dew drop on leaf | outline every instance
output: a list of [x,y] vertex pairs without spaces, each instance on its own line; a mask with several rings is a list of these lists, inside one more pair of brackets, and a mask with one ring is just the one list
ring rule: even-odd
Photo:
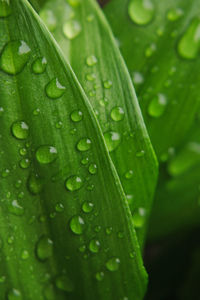
[[28,61],[30,56],[31,51],[28,45],[23,41],[9,41],[4,48],[0,57],[0,69],[9,74],[14,75],[20,73]]
[[106,89],[110,89],[112,86],[112,81],[110,80],[105,80],[103,83],[104,88]]
[[48,164],[54,162],[57,157],[57,150],[54,146],[44,145],[38,148],[36,152],[36,157],[37,161],[41,164]]
[[36,245],[36,254],[39,260],[44,261],[49,258],[53,255],[53,242],[50,238],[45,235],[41,237],[40,238]]
[[76,175],[69,177],[66,181],[65,185],[68,190],[70,191],[74,191],[78,190],[82,187],[83,183],[83,181],[81,177]]
[[78,110],[74,110],[71,114],[71,120],[74,122],[79,122],[83,119],[83,115],[82,111]]
[[93,210],[94,206],[95,205],[91,202],[89,202],[85,201],[82,206],[82,208],[83,212],[88,213],[89,213]]
[[125,174],[125,178],[127,179],[131,179],[133,176],[133,170],[128,170]]
[[15,138],[23,140],[27,138],[29,134],[29,126],[23,121],[17,121],[12,124],[11,129],[12,133]]
[[68,292],[72,292],[74,289],[74,285],[72,281],[65,275],[61,275],[57,277],[55,281],[55,284],[58,289]]
[[98,253],[100,249],[100,242],[98,240],[94,239],[90,241],[89,246],[89,250],[93,253]]
[[43,180],[36,174],[31,174],[28,179],[28,188],[31,194],[35,195],[39,194],[42,190],[43,186]]
[[136,228],[140,228],[144,225],[146,216],[146,209],[141,207],[139,208],[133,213],[133,218],[132,216],[133,220],[134,226]]
[[22,216],[24,213],[24,209],[19,203],[17,200],[13,200],[9,205],[8,208],[9,212],[17,216]]
[[145,56],[147,57],[151,57],[154,53],[156,50],[156,44],[153,43],[151,44],[146,48],[145,52]]
[[121,141],[121,135],[117,132],[111,131],[107,131],[109,132],[104,133],[104,137],[107,147],[109,151],[110,152],[114,151],[119,145]]
[[27,250],[23,250],[21,254],[22,261],[23,260],[25,260],[29,258],[29,252]]
[[153,19],[155,11],[155,8],[153,3],[152,0],[130,0],[128,8],[128,12],[129,16],[133,22],[139,25],[145,25],[149,23]]
[[141,73],[137,71],[135,71],[134,73],[133,71],[133,75],[132,79],[134,84],[139,85],[143,83],[144,82],[144,78],[142,74],[143,73]]
[[29,167],[31,163],[31,161],[27,158],[23,158],[25,159],[20,160],[19,164],[22,169],[25,169]]
[[95,164],[90,164],[89,166],[89,170],[88,168],[90,174],[94,175],[95,174],[97,173],[97,165]]
[[7,297],[8,299],[9,300],[23,300],[22,294],[21,293],[18,289],[12,288],[8,293]]
[[46,69],[47,61],[45,57],[40,57],[42,58],[38,58],[33,62],[32,67],[32,69],[33,73],[37,74],[41,74],[45,72]]
[[200,46],[200,17],[195,17],[197,18],[194,18],[187,29],[183,35],[180,39],[178,43],[178,53],[180,56],[181,57],[187,59],[194,59],[198,57]]
[[55,206],[56,213],[57,212],[63,212],[64,211],[64,207],[62,203],[57,203]]
[[120,259],[115,257],[114,257],[110,259],[106,262],[106,267],[108,270],[114,272],[112,271],[117,271],[119,268],[120,263]]
[[94,81],[96,79],[96,75],[94,73],[90,73],[86,75],[86,80],[90,81]]
[[72,217],[72,219],[70,221],[70,228],[72,232],[78,235],[81,235],[82,234],[85,227],[85,223],[82,217],[81,217],[77,215],[77,216]]
[[47,84],[45,88],[47,96],[52,99],[56,99],[61,97],[64,93],[66,89],[66,87],[61,84],[57,78],[52,79],[48,84]]
[[80,33],[82,29],[81,24],[80,25],[79,21],[72,19],[73,20],[68,20],[65,24],[64,22],[63,28],[63,32],[66,37],[71,40],[77,37]]
[[124,111],[122,107],[117,106],[115,107],[111,110],[111,116],[112,120],[118,122],[116,121],[120,121],[123,120],[124,116]]
[[83,138],[78,142],[77,147],[77,149],[82,152],[84,151],[88,151],[91,147],[91,140],[88,138]]
[[95,276],[96,280],[101,281],[103,280],[104,276],[104,272],[100,271],[102,272],[97,272]]
[[91,55],[87,57],[86,62],[88,66],[93,66],[98,62],[97,58],[93,55]]
[[165,95],[163,94],[158,94],[157,96],[152,99],[148,107],[148,112],[150,116],[154,117],[158,117],[162,116],[166,108],[167,103],[167,99]]

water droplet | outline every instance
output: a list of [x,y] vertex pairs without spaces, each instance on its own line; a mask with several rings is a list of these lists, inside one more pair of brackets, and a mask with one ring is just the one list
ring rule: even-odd
[[90,81],[94,81],[96,79],[96,75],[94,73],[90,73],[86,75],[86,80]]
[[100,248],[100,242],[98,240],[94,239],[90,241],[89,246],[89,250],[93,253],[98,253]]
[[114,257],[110,259],[106,262],[106,268],[110,271],[117,271],[119,269],[120,259],[115,257]]
[[55,210],[58,212],[63,212],[64,211],[64,207],[62,203],[57,203],[55,207]]
[[131,0],[128,7],[128,12],[130,17],[133,22],[139,25],[145,25],[149,23],[153,19],[155,8],[153,2],[150,0]]
[[86,62],[88,66],[93,66],[98,62],[97,58],[93,55],[91,55],[87,57]]
[[32,71],[36,74],[40,74],[44,73],[46,69],[47,61],[45,57],[40,57],[42,58],[38,58],[33,62],[32,67]]
[[25,148],[20,148],[19,152],[21,156],[25,156],[27,153],[27,149]]
[[146,209],[141,207],[139,208],[133,213],[133,218],[132,216],[133,220],[134,226],[136,228],[140,228],[144,225],[145,221],[146,213]]
[[47,83],[45,90],[46,88],[46,93],[49,98],[56,99],[61,97],[64,93],[66,89],[66,87],[62,85],[61,84],[57,78],[52,79],[48,84]]
[[162,116],[166,108],[167,102],[166,96],[163,94],[159,94],[154,98],[152,99],[148,107],[148,112],[150,116],[154,117],[158,117]]
[[29,257],[29,252],[27,250],[23,250],[21,254],[21,258],[24,260],[27,260]]
[[110,89],[112,86],[112,81],[110,80],[105,80],[103,83],[104,88],[106,89]]
[[125,174],[125,178],[127,179],[131,179],[133,176],[133,170],[128,170]]
[[113,227],[107,227],[106,230],[106,234],[109,235],[111,234],[113,229],[111,228]]
[[24,169],[28,168],[30,166],[31,162],[28,158],[26,158],[22,159],[19,163],[20,167]]
[[109,152],[111,152],[115,150],[119,145],[121,141],[121,135],[118,133],[113,131],[109,131],[105,133],[104,134],[104,138]]
[[77,149],[80,151],[88,151],[91,147],[91,140],[87,138],[83,138],[78,142],[77,147]]
[[98,233],[101,231],[101,227],[102,226],[98,225],[96,227],[95,225],[94,231]]
[[65,275],[61,275],[57,277],[55,281],[56,287],[61,290],[68,292],[72,292],[74,289],[74,285],[72,281]]
[[40,238],[37,244],[36,245],[36,254],[39,260],[44,261],[49,258],[53,255],[53,241],[48,237],[44,235],[45,236],[40,237]]
[[0,59],[0,69],[9,74],[13,75],[17,74],[22,71],[22,70],[28,61],[29,60],[30,52],[31,51],[28,45],[23,41],[11,41],[6,44],[6,45],[3,50]]
[[194,19],[193,20],[181,38],[178,43],[178,52],[181,57],[187,59],[195,59],[198,55],[200,47],[200,17],[198,17]]
[[184,13],[182,9],[180,8],[172,8],[174,9],[170,9],[167,14],[167,16],[168,20],[173,22],[174,21],[178,20],[181,16],[183,16]]
[[13,200],[12,202],[8,207],[9,212],[17,216],[22,216],[24,213],[24,208],[19,204],[17,200]]
[[33,111],[33,115],[36,116],[38,116],[40,112],[40,110],[41,109],[37,108]]
[[4,112],[4,108],[2,107],[0,107],[0,116],[2,116]]
[[63,28],[63,32],[66,37],[71,40],[75,38],[80,34],[81,30],[82,30],[81,25],[79,22],[79,21],[72,19],[73,20],[68,20],[65,24],[64,22]]
[[112,120],[117,121],[115,122],[123,120],[124,116],[124,111],[122,107],[117,106],[115,107],[111,110],[111,116]]
[[66,181],[65,185],[68,190],[70,191],[74,191],[78,190],[82,187],[83,183],[83,182],[82,178],[76,175],[69,177]]
[[57,25],[57,21],[53,11],[49,9],[42,9],[39,14],[40,14],[40,16],[50,31],[54,31],[55,30]]
[[90,174],[92,174],[93,175],[97,173],[97,165],[95,164],[90,164],[89,166],[89,170]]
[[87,156],[85,159],[84,157],[81,161],[82,166],[83,165],[87,165],[89,161],[89,158]]
[[39,163],[42,164],[48,164],[54,162],[57,157],[57,149],[55,147],[46,145],[43,145],[38,148],[36,152],[36,157]]
[[136,157],[139,157],[137,158],[142,157],[143,157],[145,153],[145,151],[143,150],[141,150],[136,153]]
[[102,281],[104,277],[104,272],[100,271],[102,272],[97,272],[95,276],[95,277],[98,281]]
[[81,245],[79,248],[79,250],[82,254],[83,253],[86,251],[86,246],[85,245]]
[[79,122],[83,119],[83,115],[82,111],[78,110],[76,110],[72,112],[71,115],[71,120],[74,122]]
[[146,48],[145,52],[145,56],[147,57],[151,57],[154,53],[156,50],[156,44],[153,43],[151,44]]
[[23,121],[17,121],[13,123],[11,129],[12,133],[15,138],[23,140],[27,138],[29,134],[29,126]]
[[30,192],[34,195],[35,195],[39,194],[42,190],[43,186],[43,180],[36,174],[31,174],[29,178],[28,179],[28,188]]
[[133,73],[133,78],[132,76],[133,82],[134,84],[139,85],[143,83],[144,82],[144,78],[142,74],[140,72],[136,71],[134,72]]
[[70,228],[72,231],[74,233],[78,235],[81,235],[82,234],[85,227],[85,223],[83,219],[81,218],[83,217],[81,217],[77,215],[77,216],[72,217],[72,219],[70,221]]
[[88,213],[89,213],[93,210],[94,204],[91,202],[87,202],[87,201],[83,203],[82,208],[83,212]]
[[21,292],[17,289],[14,288],[12,289],[8,292],[7,298],[8,296],[8,300],[23,300]]
[[57,129],[61,129],[63,125],[62,121],[58,121],[55,126]]
[[11,13],[12,12],[10,4],[10,0],[0,0],[0,17],[8,17]]
[[105,99],[101,99],[99,102],[99,104],[103,107],[107,106],[108,102],[108,99],[104,98]]

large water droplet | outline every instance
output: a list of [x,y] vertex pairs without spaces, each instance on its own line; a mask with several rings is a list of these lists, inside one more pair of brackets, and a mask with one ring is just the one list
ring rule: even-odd
[[120,259],[115,257],[114,257],[110,259],[106,262],[106,268],[110,271],[117,271],[119,269]]
[[90,241],[89,246],[89,250],[93,253],[98,253],[100,248],[100,242],[98,240],[94,239]]
[[145,25],[149,23],[153,18],[155,9],[153,2],[150,0],[131,0],[128,7],[128,12],[130,17],[133,22],[139,25]]
[[30,192],[34,195],[35,195],[39,194],[42,190],[43,186],[43,180],[36,174],[31,174],[29,178],[28,179],[28,188]]
[[19,139],[23,140],[27,138],[29,133],[29,126],[23,121],[17,121],[13,123],[11,129],[13,136],[17,138],[18,139]]
[[42,9],[39,14],[40,14],[40,16],[50,31],[54,31],[55,30],[57,25],[57,21],[55,16],[52,10],[48,9]]
[[36,254],[39,259],[39,260],[44,261],[49,258],[53,255],[53,241],[48,237],[44,235],[39,240],[36,246]]
[[70,221],[70,228],[72,231],[74,233],[78,235],[81,235],[82,234],[85,227],[85,223],[82,217],[81,217],[77,215],[77,216],[72,217],[72,219]]
[[144,225],[145,221],[146,213],[146,209],[141,207],[137,209],[133,214],[133,219],[134,227],[136,228],[140,228]]
[[57,157],[57,149],[55,147],[46,145],[43,145],[38,148],[36,152],[36,157],[39,163],[42,164],[48,164],[54,162]]
[[179,41],[178,46],[178,52],[181,57],[187,59],[194,59],[198,56],[200,47],[200,17],[196,17],[198,18],[193,19],[186,31],[183,35]]
[[22,70],[28,61],[29,60],[30,52],[31,51],[28,45],[23,41],[11,41],[6,44],[6,45],[3,50],[0,59],[0,69],[9,74],[13,75],[17,74],[22,71]]
[[33,62],[32,66],[32,70],[35,74],[39,74],[43,73],[46,69],[47,61],[45,57],[40,57],[42,58],[38,58]]
[[55,281],[56,287],[61,290],[68,292],[72,292],[74,289],[74,285],[72,281],[65,275],[61,275],[57,277]]
[[124,116],[124,111],[122,107],[117,106],[115,107],[111,110],[111,117],[114,121],[118,122],[116,121],[120,121],[123,120]]
[[173,21],[171,22],[178,20],[183,14],[184,13],[182,9],[180,8],[172,8],[174,9],[170,9],[167,14],[167,16],[168,20]]
[[148,107],[148,112],[150,116],[155,117],[160,117],[164,112],[166,108],[167,103],[167,99],[165,95],[163,94],[159,94],[154,98],[152,99]]
[[45,90],[46,88],[46,93],[49,98],[54,99],[60,98],[64,93],[66,89],[66,87],[61,84],[57,78],[52,79],[48,84],[47,83]]
[[71,115],[71,120],[74,122],[80,122],[83,118],[83,114],[80,110],[76,110],[72,112]]
[[83,183],[83,182],[82,178],[76,175],[75,175],[73,176],[72,176],[67,179],[65,184],[67,189],[70,191],[74,191],[78,190],[82,187]]
[[22,216],[24,213],[24,208],[19,204],[17,200],[13,200],[12,203],[9,204],[8,208],[9,212],[17,216]]
[[77,149],[80,151],[88,151],[91,147],[91,140],[88,138],[82,138],[78,143],[77,145]]
[[17,289],[14,288],[9,291],[7,296],[8,300],[23,300],[21,292]]
[[11,13],[12,12],[10,4],[10,0],[0,0],[0,17],[8,17]]
[[104,133],[104,138],[109,151],[110,152],[115,150],[119,145],[121,141],[121,135],[117,132],[111,131],[107,131],[109,132]]
[[79,21],[73,19],[71,20],[70,20],[65,23],[64,22],[63,28],[63,32],[66,37],[71,40],[72,39],[73,39],[79,35],[82,29],[81,24],[80,25]]

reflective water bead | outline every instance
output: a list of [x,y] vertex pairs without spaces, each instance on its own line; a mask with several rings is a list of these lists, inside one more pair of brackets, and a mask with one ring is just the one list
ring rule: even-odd
[[70,228],[72,232],[78,235],[81,235],[83,232],[85,227],[85,223],[82,217],[81,217],[77,215],[77,216],[72,217],[72,219],[70,221]]
[[68,190],[70,191],[74,191],[78,190],[82,187],[83,183],[83,182],[82,178],[76,175],[69,177],[66,181],[65,185]]
[[22,169],[25,169],[29,167],[31,163],[31,161],[27,158],[23,158],[25,159],[20,160],[19,164]]
[[0,57],[0,69],[9,74],[14,75],[20,73],[28,61],[29,59],[31,50],[27,44],[23,41],[11,41],[6,44],[6,45],[3,50]]
[[132,21],[137,24],[140,25],[145,25],[149,23],[153,18],[155,11],[154,2],[153,4],[152,0],[132,0],[129,2],[128,11],[129,15]]
[[9,212],[17,216],[22,216],[24,213],[24,209],[19,203],[17,200],[13,200],[9,205],[8,208]]
[[91,55],[87,57],[86,62],[88,66],[92,66],[96,64],[98,62],[97,58],[93,55]]
[[95,277],[98,281],[102,281],[104,277],[104,272],[100,271],[102,272],[97,272],[95,276]]
[[19,152],[21,156],[25,156],[27,153],[27,149],[25,148],[20,148]]
[[145,56],[147,57],[151,57],[154,53],[156,50],[156,44],[153,43],[151,44],[146,48],[145,52]]
[[37,161],[41,164],[48,164],[54,162],[57,157],[57,149],[53,146],[43,145],[38,148],[36,152],[36,157]]
[[90,164],[89,166],[89,170],[90,174],[92,174],[93,175],[97,173],[97,165],[95,164]]
[[35,195],[39,194],[42,190],[43,186],[43,180],[36,174],[31,174],[28,179],[28,188],[30,192],[34,195]]
[[64,207],[62,203],[57,203],[55,207],[55,210],[58,212],[63,212],[64,211]]
[[164,112],[166,108],[167,103],[167,99],[165,95],[163,94],[159,94],[154,98],[152,99],[148,107],[148,112],[150,116],[155,117],[160,117]]
[[131,179],[133,176],[133,170],[130,170],[125,173],[125,178],[127,179]]
[[9,291],[7,296],[8,300],[23,300],[23,298],[21,292],[17,289],[14,288]]
[[0,0],[0,17],[8,17],[11,13],[12,11],[10,3],[10,0]]
[[114,272],[112,271],[117,271],[119,268],[120,263],[120,259],[115,257],[114,257],[110,259],[106,262],[106,267],[108,270]]
[[112,81],[110,80],[105,80],[103,83],[104,88],[106,89],[110,89],[112,86]]
[[104,137],[106,144],[108,148],[108,151],[111,152],[115,150],[119,145],[121,141],[121,135],[117,132],[111,131],[107,131],[109,132],[104,133]]
[[145,221],[145,219],[147,212],[146,214],[146,209],[141,207],[139,208],[133,213],[133,218],[132,216],[134,225],[135,228],[140,228],[144,225]]
[[75,110],[71,113],[70,117],[71,115],[71,120],[74,122],[79,122],[83,119],[83,115],[82,111],[79,110]]
[[85,159],[84,157],[81,161],[82,166],[83,165],[87,165],[89,161],[89,158],[87,156]]
[[90,73],[86,75],[86,79],[89,81],[94,81],[96,79],[96,75],[94,73]]
[[81,25],[78,20],[70,19],[72,20],[68,20],[65,24],[64,22],[63,28],[63,32],[66,37],[71,40],[77,37],[80,33],[82,29]]
[[27,260],[29,257],[29,252],[27,250],[23,250],[21,253],[21,257],[23,260]]
[[93,253],[98,253],[100,248],[100,242],[98,240],[94,239],[90,241],[89,246],[89,250]]
[[61,275],[57,277],[55,281],[55,284],[58,289],[68,292],[72,292],[74,289],[74,285],[72,281],[65,275]]
[[88,138],[82,138],[78,143],[77,145],[77,149],[80,151],[88,151],[91,147],[91,140]]
[[111,116],[112,120],[117,121],[115,122],[123,120],[124,116],[124,113],[125,115],[123,108],[121,107],[118,106],[114,107],[111,111]]
[[55,78],[53,79],[47,84],[45,88],[47,96],[52,99],[56,99],[62,97],[66,89],[66,87],[61,84],[57,78]]
[[50,238],[45,235],[41,237],[40,238],[36,246],[36,253],[39,260],[44,261],[49,258],[53,255],[53,242]]
[[44,73],[46,69],[47,61],[45,57],[40,57],[42,58],[38,58],[33,62],[32,67],[32,71],[36,74],[40,74]]
[[23,121],[17,121],[12,124],[11,129],[12,133],[15,138],[23,140],[27,138],[29,134],[29,126]]

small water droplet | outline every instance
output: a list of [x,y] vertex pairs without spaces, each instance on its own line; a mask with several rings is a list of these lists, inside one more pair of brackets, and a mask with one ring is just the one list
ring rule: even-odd
[[10,170],[8,169],[4,169],[1,174],[2,177],[5,178],[8,176],[9,176],[10,172]]
[[74,289],[74,285],[72,281],[65,275],[61,275],[57,277],[55,281],[56,287],[61,290],[68,292],[72,292]]
[[77,149],[80,151],[88,151],[91,147],[91,140],[88,138],[82,138],[78,143],[77,145]]
[[86,250],[86,245],[82,245],[79,247],[79,251],[82,253],[84,253]]
[[185,32],[181,38],[178,43],[178,52],[181,57],[187,59],[194,59],[198,56],[200,47],[200,17],[196,17],[198,18],[194,18]]
[[102,281],[104,277],[104,272],[101,271],[96,273],[95,277],[98,281]]
[[23,121],[17,121],[12,124],[11,129],[12,133],[15,138],[23,140],[27,138],[29,134],[29,126]]
[[44,8],[46,9],[42,9],[39,14],[42,19],[48,28],[51,32],[55,30],[57,26],[57,20],[55,16],[53,11],[49,9]]
[[144,156],[145,152],[144,150],[141,150],[136,153],[136,157],[138,157],[139,158]]
[[66,181],[65,185],[68,190],[70,191],[74,191],[78,190],[82,187],[83,183],[83,181],[81,177],[76,175],[69,177]]
[[8,296],[8,300],[23,300],[21,292],[17,289],[14,288],[12,289],[8,292],[7,298]]
[[114,272],[112,271],[117,271],[119,268],[120,263],[120,259],[115,257],[114,257],[110,259],[106,262],[106,267],[108,270]]
[[83,119],[83,115],[82,111],[78,110],[76,110],[72,112],[71,115],[71,120],[74,122],[79,122]]
[[94,239],[90,241],[89,246],[89,250],[93,253],[98,253],[100,249],[100,242],[98,240]]
[[6,45],[3,50],[0,59],[0,69],[9,74],[14,75],[20,73],[28,61],[30,56],[31,51],[28,45],[23,41],[11,41],[6,44]]
[[157,96],[152,99],[148,107],[148,112],[150,116],[154,117],[158,117],[162,116],[166,108],[167,103],[167,99],[165,95],[163,94],[158,94]]
[[133,176],[133,170],[128,170],[125,174],[125,178],[127,179],[131,179]]
[[147,57],[151,57],[154,53],[156,50],[156,44],[153,43],[151,44],[146,48],[145,52],[145,56]]
[[109,235],[111,234],[113,230],[112,227],[107,227],[106,230],[106,234]]
[[104,138],[109,152],[111,152],[115,150],[119,145],[121,141],[121,135],[117,132],[111,131],[107,131],[109,132],[104,133]]
[[57,129],[61,129],[63,126],[63,125],[62,121],[58,121],[55,126]]
[[9,236],[7,240],[7,241],[9,245],[13,244],[14,240],[14,236]]
[[19,152],[21,156],[25,156],[27,153],[27,149],[25,148],[20,148]]
[[63,32],[66,37],[71,40],[77,37],[80,33],[82,29],[80,22],[76,20],[72,19],[70,20],[68,20],[65,24],[64,22],[63,28]]
[[38,116],[40,112],[40,110],[41,109],[37,108],[33,111],[33,115],[36,116]]
[[41,164],[48,164],[54,162],[57,157],[57,149],[53,146],[43,145],[38,148],[36,152],[36,157],[37,161]]
[[142,74],[143,73],[141,73],[137,71],[135,71],[134,73],[133,71],[133,75],[132,79],[134,84],[139,85],[143,83],[144,82],[144,78]]
[[97,165],[95,164],[90,164],[89,166],[89,170],[90,174],[92,174],[93,175],[97,173]]
[[12,11],[10,3],[10,0],[0,0],[0,17],[8,17],[11,13]]
[[82,208],[83,212],[88,213],[89,213],[93,210],[94,206],[95,205],[91,202],[89,202],[85,201],[82,206]]
[[85,159],[84,157],[81,161],[82,166],[83,165],[87,165],[89,161],[89,158],[87,156]]
[[112,120],[117,121],[115,122],[123,120],[124,116],[124,111],[122,107],[117,106],[115,107],[111,110],[111,116]]
[[70,221],[70,228],[72,231],[74,233],[78,235],[81,235],[83,232],[85,227],[85,223],[82,217],[81,217],[77,215],[77,216],[72,217],[72,219]]
[[95,225],[94,231],[98,233],[101,231],[101,227],[102,226],[98,225],[96,227]]
[[172,22],[177,20],[180,19],[181,15],[182,17],[184,13],[182,9],[180,8],[173,8],[169,10],[167,14],[167,17],[169,21],[173,21]]
[[25,159],[20,160],[19,164],[22,169],[25,169],[29,167],[31,163],[31,161],[27,158],[23,158]]
[[45,57],[41,57],[39,58],[38,58],[33,62],[32,67],[32,71],[36,74],[40,74],[44,73],[46,69],[47,61]]
[[90,73],[86,75],[86,80],[90,81],[94,81],[96,79],[96,75],[94,73]]
[[29,252],[27,250],[23,250],[21,254],[21,258],[24,260],[27,260],[29,257]]
[[35,195],[39,194],[42,190],[43,186],[43,180],[36,174],[31,174],[28,179],[28,188],[30,192],[34,195]]
[[106,89],[110,89],[112,86],[112,81],[110,80],[105,80],[103,83],[104,88]]
[[64,211],[64,207],[62,203],[57,203],[55,207],[56,212],[63,212]]
[[53,242],[50,238],[45,235],[44,235],[42,236],[41,236],[36,245],[36,254],[39,260],[44,261],[51,257],[53,254]]
[[129,2],[128,11],[129,15],[132,21],[137,24],[140,25],[145,25],[149,23],[153,18],[155,10],[154,3],[150,0],[132,0]]
[[99,102],[99,104],[103,107],[107,106],[108,102],[108,99],[104,98],[105,99],[101,99]]
[[17,200],[13,200],[9,205],[8,208],[9,212],[17,216],[22,216],[24,213],[24,208],[19,204]]
[[2,107],[0,107],[0,116],[2,116],[4,112],[4,108]]
[[61,84],[57,78],[55,78],[53,79],[47,84],[45,88],[47,96],[52,99],[56,99],[62,97],[66,89],[66,87]]
[[145,221],[146,213],[146,209],[141,207],[139,208],[133,213],[133,218],[132,216],[133,220],[134,226],[136,228],[140,228],[144,225]]
[[91,55],[87,57],[86,62],[88,66],[95,66],[93,65],[97,64],[98,60],[97,59],[94,55]]

